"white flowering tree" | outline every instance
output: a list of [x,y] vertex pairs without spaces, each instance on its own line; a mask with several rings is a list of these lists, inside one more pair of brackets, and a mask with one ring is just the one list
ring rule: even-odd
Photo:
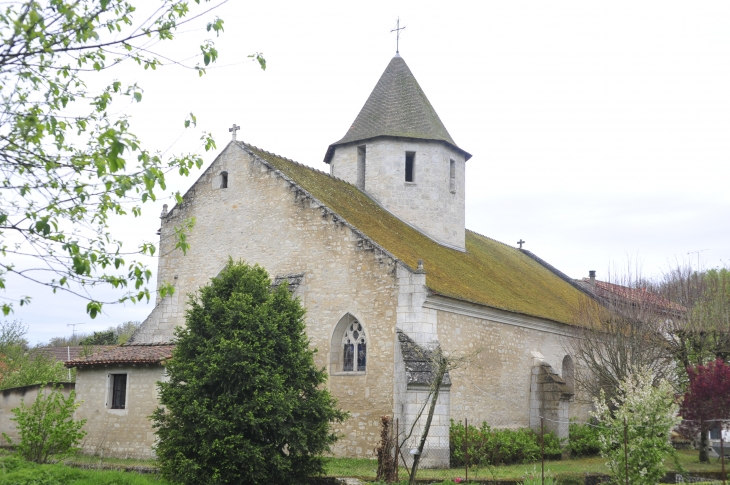
[[602,456],[608,459],[607,465],[611,471],[617,483],[624,483],[628,480],[628,485],[656,485],[666,472],[665,462],[674,452],[670,442],[670,430],[682,420],[677,416],[678,408],[671,386],[666,380],[661,380],[656,386],[652,385],[653,377],[648,371],[636,371],[620,382],[618,392],[608,401],[602,391],[593,414],[599,421],[601,426],[600,441]]

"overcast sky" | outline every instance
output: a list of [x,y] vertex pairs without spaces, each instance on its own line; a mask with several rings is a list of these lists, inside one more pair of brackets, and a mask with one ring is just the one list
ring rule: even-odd
[[[225,33],[215,41],[220,53],[219,65],[200,78],[192,71],[170,65],[149,73],[129,64],[106,75],[126,81],[138,81],[145,91],[141,105],[119,107],[118,113],[131,115],[134,129],[149,146],[172,154],[199,149],[198,134],[184,132],[181,125],[188,111],[196,114],[199,128],[214,133],[220,151],[230,139],[228,126],[240,124],[239,139],[322,170],[326,147],[346,133],[395,51],[395,34],[389,33],[399,15],[404,26],[399,50],[457,144],[474,156],[467,164],[467,228],[514,246],[521,237],[530,250],[573,277],[585,277],[591,268],[604,278],[611,264],[623,268],[628,260],[639,262],[645,275],[656,275],[678,260],[713,267],[730,264],[730,27],[730,2],[613,1],[609,2],[481,1],[477,2],[389,1],[346,2],[230,1],[215,11],[225,20]],[[105,314],[92,321],[84,313],[84,303],[64,295],[48,295],[35,288],[17,286],[11,289],[36,296],[30,307],[16,308],[14,316],[29,324],[32,343],[70,332],[67,323],[86,322],[78,329],[87,332],[129,320],[144,320],[151,305],[106,306]],[[145,205],[142,219],[115,222],[115,228],[130,246],[155,238],[162,201]],[[179,60],[194,55],[200,40],[208,36],[200,24],[191,27],[163,52]],[[265,73],[246,57],[259,50],[269,62]],[[200,173],[170,182],[171,187],[185,191]],[[205,154],[207,164],[216,154]]]

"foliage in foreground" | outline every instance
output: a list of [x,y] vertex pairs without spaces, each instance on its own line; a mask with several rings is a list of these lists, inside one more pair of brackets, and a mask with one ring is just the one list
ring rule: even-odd
[[681,407],[681,416],[686,420],[682,424],[683,431],[690,436],[695,433],[701,433],[701,440],[699,456],[700,461],[709,462],[708,450],[708,432],[712,426],[717,425],[717,420],[730,420],[730,366],[719,358],[715,361],[695,367],[689,367],[687,371],[689,382],[688,391],[685,395]]
[[[102,309],[102,302],[89,293],[90,286],[103,285],[125,292],[116,301],[137,301],[151,298],[147,285],[152,273],[138,257],[155,255],[156,246],[148,241],[127,251],[109,226],[110,217],[128,215],[140,216],[144,202],[153,201],[166,187],[166,176],[172,171],[184,176],[204,162],[198,152],[169,157],[150,151],[132,131],[129,116],[117,114],[130,102],[141,103],[144,90],[128,78],[130,69],[117,69],[127,80],[110,79],[99,72],[132,62],[149,71],[168,63],[203,74],[210,63],[215,62],[219,54],[211,40],[201,42],[197,64],[172,59],[161,50],[173,40],[181,27],[216,7],[194,7],[209,0],[169,0],[160,3],[150,15],[135,16],[138,8],[127,0],[3,1],[0,10],[0,155],[0,289],[21,281],[71,293],[87,301],[87,311],[93,319]],[[223,20],[213,17],[205,29],[219,35],[223,30]],[[186,250],[185,224],[176,233],[176,247]],[[202,134],[202,146],[208,151],[216,146],[209,134]],[[13,310],[13,301],[1,301],[0,310],[6,315]],[[187,128],[196,125],[193,114],[179,124]],[[166,283],[159,290],[162,297],[174,287]],[[30,303],[30,294],[15,300],[21,305]],[[266,61],[257,53],[253,55],[263,69]],[[103,83],[100,89],[89,88],[87,84]]]
[[225,269],[205,287],[190,297],[185,326],[176,331],[177,345],[167,366],[169,381],[160,383],[160,408],[152,415],[159,439],[156,450],[162,473],[171,481],[187,484],[212,483],[301,483],[307,476],[323,472],[322,456],[337,439],[330,424],[343,420],[347,415],[336,408],[336,402],[322,385],[326,380],[326,372],[316,369],[304,330],[304,310],[298,300],[292,298],[285,284],[272,291],[269,277],[264,268],[229,261]]
[[[535,462],[541,458],[541,447],[540,436],[530,429],[526,428],[512,429],[504,429],[492,428],[484,421],[480,428],[470,425],[468,429],[468,449],[465,445],[466,441],[466,429],[462,422],[455,422],[452,418],[450,428],[450,446],[452,466],[460,465],[465,463],[467,449],[470,464],[477,465],[494,465]],[[560,457],[562,452],[559,439],[554,433],[550,432],[544,435],[545,443],[545,456],[550,457]]]
[[566,447],[570,454],[571,458],[587,456],[597,456],[600,452],[600,432],[598,427],[587,424],[576,423],[574,422],[569,424],[569,439]]
[[[48,395],[42,386],[35,401],[29,406],[22,402],[20,406],[13,409],[14,417],[9,419],[16,421],[20,437],[20,441],[15,447],[18,454],[27,460],[37,463],[47,463],[51,457],[58,459],[78,451],[77,445],[87,433],[81,429],[87,420],[74,421],[73,417],[75,409],[79,406],[75,402],[75,391],[71,391],[68,398],[64,397],[59,388],[55,387]],[[11,439],[4,433],[5,440],[11,443]]]
[[637,485],[655,485],[666,473],[665,461],[670,455],[676,457],[670,441],[670,433],[673,427],[681,421],[677,416],[678,406],[675,402],[672,386],[666,381],[660,381],[656,388],[652,384],[654,380],[649,372],[637,370],[620,383],[618,391],[609,403],[603,393],[596,404],[596,411],[592,414],[601,423],[600,433],[601,455],[608,459],[607,465],[616,479],[624,478],[627,468],[630,483]]

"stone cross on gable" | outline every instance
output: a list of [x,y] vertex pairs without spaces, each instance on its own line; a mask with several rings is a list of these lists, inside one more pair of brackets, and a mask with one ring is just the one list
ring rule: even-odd
[[391,30],[391,33],[395,31],[397,34],[397,48],[396,52],[398,55],[399,51],[399,39],[400,31],[405,29],[406,28],[405,26],[401,28],[400,25],[399,18],[399,16],[397,20],[397,24],[396,28]]
[[526,242],[525,241],[521,239],[516,243],[518,244],[520,249],[522,249],[522,245]]
[[236,133],[239,129],[240,131],[240,126],[238,126],[234,123],[230,129],[229,127],[229,132],[233,133],[232,134],[232,140],[235,141],[236,141]]

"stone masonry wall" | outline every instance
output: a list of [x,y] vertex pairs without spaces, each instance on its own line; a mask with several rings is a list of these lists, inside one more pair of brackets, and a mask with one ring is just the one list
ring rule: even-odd
[[[293,190],[291,184],[266,167],[236,144],[230,144],[188,192],[183,203],[163,219],[158,279],[175,283],[178,302],[158,312],[165,321],[149,319],[135,337],[137,342],[164,340],[175,325],[183,325],[186,297],[219,273],[230,257],[263,266],[271,276],[299,273],[305,274],[296,292],[307,310],[307,331],[312,347],[317,349],[316,366],[326,366],[329,362],[330,345],[335,327],[345,313],[351,313],[364,326],[368,341],[368,365],[365,373],[336,373],[328,378],[328,386],[342,409],[350,410],[351,416],[338,431],[343,437],[335,447],[336,454],[357,457],[372,457],[379,437],[379,417],[392,412],[394,350],[397,296],[395,262],[369,249],[362,248],[357,234],[344,224],[337,222],[312,200],[303,198]],[[174,228],[190,218],[195,218],[195,227],[187,237],[191,247],[186,256],[172,247]],[[228,172],[228,188],[220,189],[217,181],[221,171]]]
[[[365,142],[336,147],[331,163],[331,174],[356,185],[357,179],[357,146],[366,145],[365,191],[389,211],[438,241],[461,249],[465,249],[465,157],[442,143],[424,140],[410,140],[386,138],[379,138]],[[406,152],[415,152],[414,181],[410,183],[405,181],[405,162]],[[450,160],[455,160],[455,187],[452,193],[450,178]]]
[[[425,305],[441,308],[438,312],[438,329],[439,341],[447,352],[479,352],[468,365],[451,372],[451,417],[456,420],[468,418],[475,426],[486,420],[493,427],[513,428],[530,426],[530,396],[533,361],[532,351],[538,351],[553,368],[559,370],[566,352],[566,342],[571,332],[569,326],[489,309],[495,319],[475,316],[479,310],[478,306],[459,305],[460,309],[453,311],[443,311],[444,305],[435,305],[427,300]],[[569,416],[587,421],[589,407],[571,401]],[[502,317],[513,320],[512,324],[498,321]],[[462,314],[455,312],[464,310]]]
[[[20,438],[15,421],[11,420],[14,416],[13,409],[24,403],[29,406],[33,404],[38,396],[39,392],[49,394],[52,390],[54,386],[48,383],[41,391],[41,384],[32,385],[2,390],[0,400],[0,436],[7,434],[11,439],[15,443],[19,442]],[[67,398],[75,388],[75,384],[70,381],[65,383],[59,383],[61,393]],[[3,438],[3,446],[8,444]]]
[[[88,433],[83,442],[83,453],[104,457],[147,459],[154,458],[152,447],[155,441],[155,437],[149,417],[158,406],[158,396],[156,383],[164,378],[164,367],[159,365],[98,365],[91,368],[83,367],[78,369],[76,387],[79,398],[82,399],[75,415],[75,419],[88,419],[84,429]],[[110,409],[110,374],[123,374],[127,373],[126,409]]]

